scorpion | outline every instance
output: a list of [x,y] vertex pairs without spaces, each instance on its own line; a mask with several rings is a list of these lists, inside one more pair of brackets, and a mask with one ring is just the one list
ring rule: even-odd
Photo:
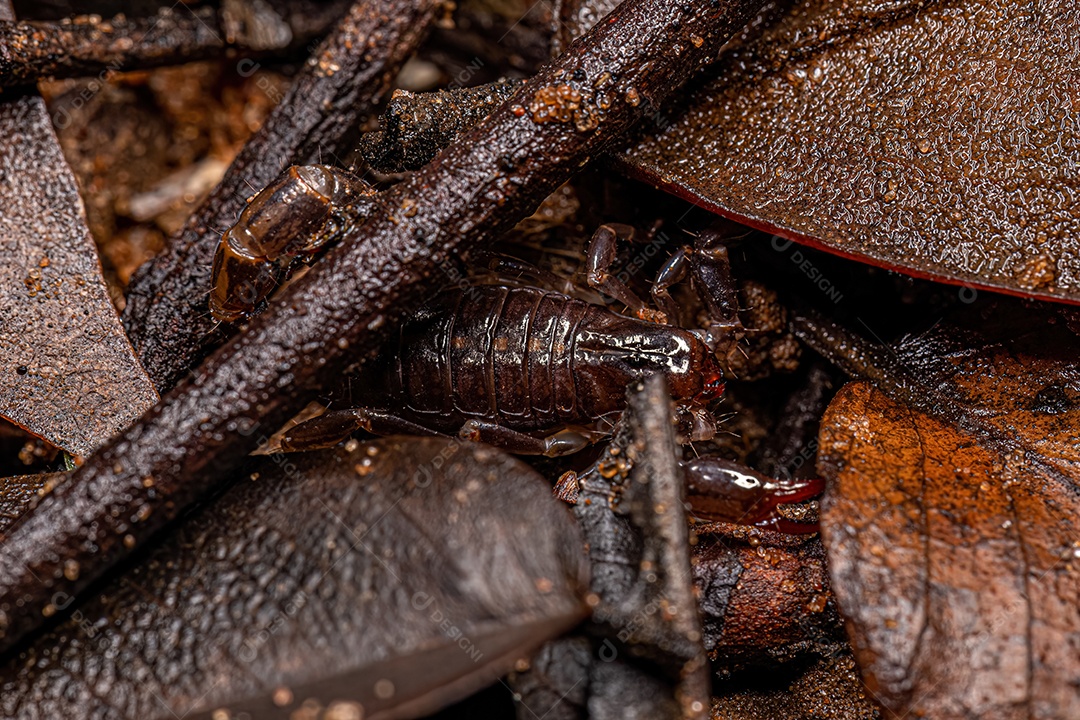
[[[625,387],[651,374],[662,373],[676,401],[685,440],[709,440],[717,431],[708,405],[722,396],[725,384],[717,353],[740,337],[741,329],[726,250],[718,233],[703,232],[692,246],[683,246],[662,266],[651,290],[652,308],[611,271],[619,241],[633,241],[634,229],[623,224],[604,224],[593,235],[587,253],[587,284],[625,305],[632,314],[621,314],[553,289],[505,284],[474,285],[440,292],[400,326],[390,348],[365,367],[364,386],[357,391],[360,407],[332,410],[293,426],[281,436],[282,451],[330,448],[361,429],[374,434],[453,435],[502,447],[510,452],[554,457],[574,453],[607,434],[597,423],[622,412]],[[221,239],[214,262],[210,310],[220,321],[233,322],[257,311],[285,269],[314,255],[363,203],[371,203],[372,188],[347,173],[327,166],[291,167],[253,199]],[[798,501],[820,493],[820,484],[749,481],[753,474],[691,463],[687,467],[689,487],[702,489],[702,512],[718,518],[751,517],[751,522],[778,522],[771,513],[777,503]],[[679,311],[669,288],[690,276],[711,321],[705,329],[692,330],[677,326]],[[521,269],[511,261],[496,260],[491,267]]]
[[[680,462],[692,519],[701,522],[716,522],[758,526],[789,534],[805,534],[819,531],[817,523],[796,521],[777,513],[778,506],[810,500],[820,495],[826,487],[821,478],[800,478],[774,479],[756,470],[718,456],[707,455]],[[607,480],[627,470],[624,461],[608,459],[593,464],[585,474],[569,470],[560,476],[555,488],[556,497],[572,504],[576,503],[584,476],[595,472]]]

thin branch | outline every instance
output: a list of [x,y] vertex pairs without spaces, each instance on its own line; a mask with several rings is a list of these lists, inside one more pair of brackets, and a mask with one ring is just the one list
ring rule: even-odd
[[207,7],[189,9],[181,3],[160,9],[155,15],[141,18],[81,16],[57,22],[0,21],[0,88],[34,83],[41,79],[103,76],[112,72],[143,69],[220,56],[228,50],[250,53],[265,53],[303,46],[317,36],[325,33],[345,9],[345,2],[334,0],[308,20],[294,14],[282,16],[268,8],[256,9],[248,3],[232,2],[233,11]]

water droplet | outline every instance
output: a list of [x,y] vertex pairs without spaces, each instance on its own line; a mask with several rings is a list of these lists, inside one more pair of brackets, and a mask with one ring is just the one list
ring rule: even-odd
[[293,699],[293,693],[288,687],[277,687],[272,694],[272,700],[275,705],[279,707],[283,707],[292,703]]

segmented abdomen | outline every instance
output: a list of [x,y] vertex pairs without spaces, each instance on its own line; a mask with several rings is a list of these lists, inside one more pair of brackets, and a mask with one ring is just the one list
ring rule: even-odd
[[574,340],[579,327],[595,313],[608,311],[567,296],[530,287],[478,286],[443,293],[400,329],[396,360],[387,370],[387,399],[394,410],[429,427],[455,432],[467,418],[480,418],[525,431],[549,428],[560,423],[587,420],[579,406],[574,378]]

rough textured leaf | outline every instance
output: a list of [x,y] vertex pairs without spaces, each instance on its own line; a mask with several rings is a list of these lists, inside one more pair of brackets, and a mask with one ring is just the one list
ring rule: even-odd
[[922,385],[911,390],[930,399],[922,406],[888,397],[864,381],[849,385],[837,396],[822,422],[819,466],[831,482],[821,515],[835,594],[850,623],[853,643],[870,688],[898,717],[911,714],[936,718],[1068,718],[1080,716],[1080,539],[1074,523],[1080,514],[1080,385],[1079,342],[1059,321],[1029,312],[1020,325],[994,314],[995,337],[976,338],[955,329],[942,329],[899,345],[898,360]]
[[[9,92],[0,97],[0,342],[0,414],[67,451],[84,456],[136,419],[157,400],[156,392],[135,356],[107,293],[94,242],[90,236],[75,180],[62,154],[42,98],[33,93]],[[13,20],[8,1],[0,2],[0,19]]]
[[1080,116],[1076,90],[1080,77],[1080,9],[1073,0],[942,0],[856,1],[804,0],[752,26],[741,42],[729,47],[687,103],[670,103],[654,115],[660,129],[630,148],[622,158],[646,179],[740,221],[835,252],[917,275],[1076,302],[1080,300]]
[[28,511],[47,490],[52,485],[62,481],[65,477],[65,473],[47,473],[43,474],[17,476],[0,479],[0,535],[4,532],[23,514]]
[[265,459],[254,474],[182,526],[174,535],[0,670],[0,714],[4,717],[176,717],[227,707],[261,717],[288,717],[302,706],[353,711],[363,702],[366,717],[413,717],[488,684],[524,653],[584,618],[585,565],[581,535],[569,513],[551,498],[549,486],[530,468],[501,452],[467,443],[437,439],[388,439],[348,450]]

